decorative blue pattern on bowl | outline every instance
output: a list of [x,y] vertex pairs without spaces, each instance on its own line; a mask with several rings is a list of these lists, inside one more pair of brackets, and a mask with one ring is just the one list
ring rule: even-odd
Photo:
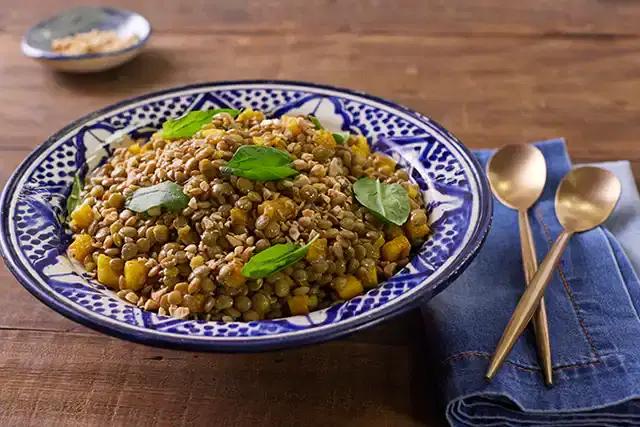
[[[243,81],[202,84],[154,93],[126,101],[85,117],[66,127],[35,150],[16,171],[2,193],[2,252],[9,268],[29,291],[55,310],[81,323],[107,333],[147,344],[187,349],[229,351],[257,351],[323,341],[376,323],[440,292],[467,266],[481,246],[491,222],[491,198],[486,179],[474,158],[458,140],[430,119],[388,101],[347,90],[303,83],[270,81]],[[167,119],[193,109],[208,109],[221,107],[262,109],[276,116],[283,114],[314,114],[331,130],[341,129],[365,135],[372,143],[373,149],[391,156],[403,166],[425,193],[429,220],[433,233],[409,264],[389,280],[364,295],[335,306],[303,316],[245,323],[233,323],[179,320],[144,311],[116,297],[114,293],[85,275],[81,267],[66,256],[70,237],[61,220],[75,173],[85,174],[99,164],[109,153],[120,135],[148,136]]]

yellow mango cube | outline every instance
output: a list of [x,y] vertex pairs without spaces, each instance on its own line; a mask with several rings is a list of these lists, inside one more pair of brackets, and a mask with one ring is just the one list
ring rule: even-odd
[[430,230],[428,224],[413,225],[410,220],[405,226],[406,232],[409,239],[413,240],[424,237],[429,234]]
[[140,153],[141,149],[139,142],[134,144],[129,146],[127,149],[128,152],[135,155]]
[[98,281],[102,284],[111,288],[118,289],[119,281],[119,276],[110,266],[110,262],[112,258],[104,254],[100,254],[98,258],[97,267],[97,273]]
[[383,236],[381,234],[376,240],[373,245],[375,250],[380,251],[381,247],[385,244],[385,240]]
[[230,213],[230,217],[232,224],[237,225],[242,225],[246,224],[248,218],[246,212],[239,208],[235,207],[231,209]]
[[236,121],[248,121],[252,119],[256,119],[259,123],[260,122],[265,119],[265,117],[263,113],[259,111],[255,111],[251,109],[247,109],[240,113],[236,119]]
[[82,263],[86,256],[90,255],[94,249],[92,245],[92,237],[88,234],[77,234],[73,242],[69,247],[69,255],[76,259],[78,261]]
[[373,160],[373,164],[376,168],[387,167],[391,169],[393,172],[396,168],[396,162],[390,157],[383,154],[375,154]]
[[420,194],[418,185],[414,184],[408,184],[406,188],[408,194],[410,198],[417,199]]
[[299,295],[288,298],[288,305],[292,315],[305,315],[309,313],[309,295]]
[[130,260],[125,263],[124,270],[124,275],[127,289],[135,290],[136,291],[140,290],[144,287],[147,277],[148,269],[142,261],[138,260]]
[[315,141],[317,145],[327,148],[336,148],[336,142],[332,135],[330,131],[324,130],[316,131]]
[[352,152],[361,156],[366,157],[371,154],[369,145],[365,137],[361,135],[358,135],[350,140]]
[[359,279],[352,275],[347,275],[346,277],[347,281],[344,287],[338,290],[339,297],[343,300],[347,300],[355,297],[364,293],[363,285]]
[[389,242],[385,243],[382,247],[382,256],[385,261],[393,262],[408,256],[410,251],[411,246],[409,241],[406,236],[402,235],[393,239]]
[[93,212],[91,207],[87,203],[83,203],[75,208],[71,214],[72,224],[71,222],[72,227],[82,228],[83,229],[88,228],[91,224],[94,218]]
[[371,288],[375,287],[378,283],[378,277],[376,267],[372,266],[371,268],[366,269],[366,272],[359,272],[358,277],[361,281],[364,288]]
[[319,261],[325,259],[327,254],[328,242],[326,238],[319,238],[307,249],[306,259],[311,262]]
[[261,215],[265,215],[272,219],[281,221],[285,221],[293,217],[295,213],[297,205],[294,201],[287,197],[279,197],[278,199],[265,201],[258,206],[258,213]]
[[299,125],[296,118],[284,115],[280,118],[280,122],[284,129],[290,131],[294,137],[298,136],[302,131],[302,130]]
[[286,148],[284,141],[279,137],[275,137],[273,138],[268,140],[263,137],[255,136],[253,138],[253,143],[256,145],[263,146],[267,146],[282,149]]

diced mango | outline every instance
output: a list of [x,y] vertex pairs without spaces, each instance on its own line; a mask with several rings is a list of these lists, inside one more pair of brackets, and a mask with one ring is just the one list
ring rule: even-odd
[[236,119],[236,121],[248,121],[252,119],[255,119],[260,122],[265,119],[265,117],[263,113],[259,111],[255,111],[250,109],[247,109],[240,113]]
[[288,197],[280,197],[276,199],[265,201],[258,206],[258,213],[261,215],[265,215],[271,219],[282,221],[285,221],[291,218],[295,215],[296,207],[296,203]]
[[319,238],[307,249],[306,259],[311,262],[323,260],[326,258],[327,252],[328,242],[326,238]]
[[409,254],[411,246],[409,241],[406,236],[402,235],[393,239],[389,242],[385,243],[382,247],[382,256],[384,260],[392,262],[396,261],[399,259],[407,257]]
[[294,137],[298,136],[302,131],[302,130],[299,125],[296,118],[284,115],[280,118],[280,122],[284,129],[290,131]]
[[363,285],[359,279],[352,275],[347,275],[346,278],[347,280],[345,286],[338,290],[339,297],[343,300],[347,300],[355,297],[364,293]]
[[83,262],[86,256],[91,254],[93,250],[92,241],[92,237],[88,234],[77,234],[73,242],[69,247],[69,255],[75,258],[78,262]]
[[135,155],[140,153],[141,148],[139,143],[135,143],[135,144],[129,146],[127,149],[128,152]]
[[147,277],[148,269],[143,261],[137,260],[130,260],[125,263],[124,269],[124,273],[126,285],[127,289],[135,290],[136,291],[141,290],[144,286]]
[[385,155],[381,154],[375,154],[374,157],[373,161],[373,165],[377,168],[383,167],[387,167],[391,169],[392,171],[395,170],[396,166],[396,162],[391,158]]
[[237,207],[235,207],[231,209],[230,213],[230,217],[232,224],[237,225],[242,225],[246,224],[247,220],[247,213],[243,210]]
[[358,277],[361,281],[364,288],[371,288],[375,287],[378,283],[378,278],[377,271],[375,265],[371,267],[366,269],[366,271],[361,271],[364,269],[362,266],[358,273]]
[[202,130],[201,133],[203,137],[210,141],[213,140],[218,140],[222,138],[225,134],[225,131],[222,129],[205,129],[207,130]]
[[298,295],[288,298],[288,305],[292,315],[304,315],[309,313],[309,295]]
[[269,146],[270,141],[266,140],[264,137],[254,136],[253,138],[253,142],[255,145],[264,146]]
[[410,198],[416,199],[420,194],[418,185],[414,184],[408,184],[406,189],[408,194]]
[[262,137],[257,136],[253,136],[253,143],[256,145],[263,146],[267,146],[282,149],[286,148],[286,146],[284,142],[281,138],[277,136],[273,138],[268,140]]
[[110,262],[112,258],[104,254],[100,254],[98,258],[97,267],[97,273],[98,281],[102,284],[109,287],[117,289],[119,284],[119,277],[118,273],[113,270],[110,266]]
[[224,278],[223,281],[226,286],[233,288],[238,288],[245,284],[246,278],[241,272],[242,264],[235,261],[229,264],[231,268],[231,274]]
[[425,237],[430,231],[429,225],[425,223],[418,225],[414,225],[410,220],[405,226],[408,238],[412,240]]
[[330,131],[324,130],[317,130],[316,133],[315,141],[317,145],[327,148],[336,148],[336,142],[332,135]]
[[376,240],[373,245],[375,250],[379,252],[381,248],[385,243],[385,240],[383,236],[381,234]]
[[361,135],[358,135],[350,140],[352,152],[361,156],[366,157],[370,155],[370,148],[368,143],[365,137]]
[[71,214],[72,224],[71,222],[72,227],[82,228],[83,229],[88,228],[91,224],[94,218],[93,212],[91,207],[87,203],[83,203],[75,208]]

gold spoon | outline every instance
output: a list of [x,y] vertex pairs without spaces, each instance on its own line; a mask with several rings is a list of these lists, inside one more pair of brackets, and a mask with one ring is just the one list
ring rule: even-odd
[[557,190],[555,200],[556,216],[564,229],[553,245],[526,289],[517,306],[496,348],[485,377],[490,380],[495,374],[532,317],[556,266],[571,236],[575,233],[585,231],[600,225],[608,218],[616,205],[621,193],[621,184],[617,177],[609,171],[595,167],[583,167],[572,170],[564,177]]
[[[487,165],[487,173],[491,187],[493,193],[500,202],[510,208],[518,211],[518,218],[523,267],[527,285],[531,281],[538,267],[536,251],[528,216],[527,211],[538,199],[542,193],[546,180],[547,169],[545,160],[540,150],[531,145],[525,144],[503,146],[490,159]],[[548,386],[552,385],[552,373],[551,352],[547,317],[544,298],[542,298],[533,318],[534,327],[539,356],[541,360],[545,382]]]

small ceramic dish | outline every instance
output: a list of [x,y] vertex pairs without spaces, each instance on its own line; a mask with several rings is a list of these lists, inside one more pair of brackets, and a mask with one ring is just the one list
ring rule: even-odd
[[[134,58],[140,51],[151,35],[151,27],[149,22],[139,14],[126,10],[107,7],[79,7],[64,11],[39,23],[27,31],[21,43],[21,48],[24,55],[34,59],[47,66],[59,71],[82,73],[86,73],[102,71],[116,67]],[[71,56],[63,55],[52,50],[52,41],[92,30],[113,31],[120,37],[125,38],[132,36],[137,36],[137,42],[133,45],[115,52],[95,53]]]
[[[331,339],[377,323],[430,299],[452,282],[471,262],[487,235],[492,215],[492,198],[486,178],[475,157],[454,137],[431,119],[389,101],[354,91],[305,83],[274,81],[239,81],[199,84],[152,93],[121,102],[81,118],[62,129],[37,148],[18,168],[5,187],[0,202],[0,249],[8,267],[23,285],[40,300],[63,315],[102,332],[146,344],[183,349],[218,351],[258,351],[297,346]],[[168,119],[192,110],[206,110],[214,108],[250,108],[263,110],[272,116],[314,114],[327,128],[365,135],[374,150],[390,156],[409,173],[411,181],[418,184],[423,192],[432,233],[424,245],[416,251],[409,264],[385,282],[363,295],[325,309],[287,318],[242,323],[176,319],[143,310],[117,297],[115,293],[88,276],[82,267],[66,255],[71,233],[64,221],[67,200],[75,173],[83,177],[107,158],[124,133],[134,138],[147,138]]]

